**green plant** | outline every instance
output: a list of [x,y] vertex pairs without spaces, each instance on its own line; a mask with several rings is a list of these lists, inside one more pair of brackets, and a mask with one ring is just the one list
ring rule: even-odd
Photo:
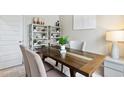
[[68,36],[61,36],[59,39],[59,43],[60,45],[64,45],[68,43]]

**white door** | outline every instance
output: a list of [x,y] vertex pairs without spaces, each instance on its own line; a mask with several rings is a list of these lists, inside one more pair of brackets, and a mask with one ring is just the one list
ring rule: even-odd
[[23,16],[11,15],[0,15],[0,69],[9,68],[7,67],[15,66],[21,64],[22,64],[22,57],[21,52],[19,47],[19,43],[23,40]]

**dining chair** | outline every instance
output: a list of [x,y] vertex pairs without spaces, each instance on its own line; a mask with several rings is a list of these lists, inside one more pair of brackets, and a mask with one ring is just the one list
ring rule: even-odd
[[32,76],[31,75],[29,64],[26,54],[25,49],[26,48],[22,45],[20,45],[20,47],[23,57],[24,61],[24,65],[27,78],[28,77]]
[[[20,47],[23,57],[24,61],[24,65],[26,74],[26,77],[30,77],[31,75],[31,73],[28,59],[26,53],[26,51],[24,51],[28,48],[24,47],[26,46],[20,45]],[[47,72],[54,68],[53,66],[46,62],[43,62],[43,63],[45,67],[46,72]]]
[[78,41],[74,40],[76,41],[69,41],[69,47],[72,49],[80,50],[81,51],[85,51],[86,42],[82,41]]
[[63,77],[66,76],[55,69],[53,69],[49,71],[48,70],[47,74],[42,60],[40,56],[33,51],[32,51],[28,49],[26,49],[26,53],[29,63],[31,73],[31,77],[48,77],[46,76],[53,77]]

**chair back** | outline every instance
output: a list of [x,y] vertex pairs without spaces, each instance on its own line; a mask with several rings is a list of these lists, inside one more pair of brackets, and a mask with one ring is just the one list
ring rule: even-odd
[[26,53],[29,63],[31,73],[31,77],[46,77],[47,76],[45,68],[42,60],[41,61],[41,57],[33,51],[32,51],[28,49],[26,49]]
[[27,58],[25,49],[27,49],[22,45],[20,45],[20,48],[23,56],[25,69],[26,73],[26,76],[29,77],[31,76],[30,67],[29,68],[29,63]]
[[77,50],[84,51],[85,49],[86,43],[82,41],[70,41],[69,44],[70,48]]

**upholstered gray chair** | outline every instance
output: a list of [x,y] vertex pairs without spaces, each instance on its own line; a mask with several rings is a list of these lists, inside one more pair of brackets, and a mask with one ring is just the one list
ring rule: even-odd
[[86,43],[82,41],[70,41],[69,43],[69,47],[72,49],[81,50],[79,51],[84,51],[85,49]]
[[[20,45],[20,49],[21,49],[24,61],[25,70],[27,78],[28,77],[32,76],[31,75],[30,69],[29,62],[27,58],[25,50],[27,50],[25,49],[27,48],[22,45]],[[44,62],[44,64],[46,72],[51,71],[49,70],[53,69],[53,66],[46,62]]]
[[25,50],[25,47],[22,45],[20,45],[20,49],[21,49],[24,61],[25,70],[27,78],[28,77],[32,76],[31,75],[30,69],[28,61]]
[[41,77],[39,76],[44,77],[48,76],[46,75],[46,71],[43,63],[39,55],[32,51],[28,49],[26,49],[26,53],[29,63],[31,75],[31,77]]
[[29,63],[31,75],[31,77],[47,77],[45,76],[54,77],[61,77],[66,76],[55,69],[50,70],[47,74],[44,66],[43,61],[42,61],[40,56],[34,52],[28,49],[26,49],[26,53]]

